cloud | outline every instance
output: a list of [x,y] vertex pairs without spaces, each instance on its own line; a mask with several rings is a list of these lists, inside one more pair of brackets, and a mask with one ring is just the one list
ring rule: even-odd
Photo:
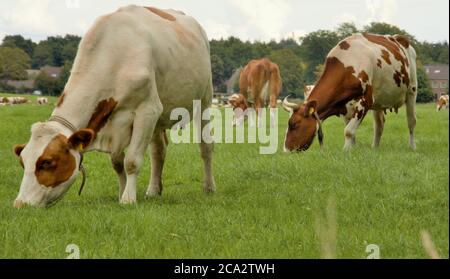
[[366,7],[369,14],[367,18],[366,23],[377,21],[387,22],[388,23],[392,23],[395,15],[396,15],[398,9],[398,5],[397,0],[366,0]]
[[211,20],[206,20],[203,24],[203,26],[209,38],[214,39],[228,38],[231,34],[231,29],[232,29],[231,25],[219,23],[215,21]]
[[240,12],[245,20],[240,28],[244,29],[244,33],[251,34],[249,38],[245,38],[243,39],[262,40],[280,39],[280,34],[283,34],[283,29],[286,25],[287,21],[290,16],[293,9],[291,1],[287,0],[231,0],[230,4]]
[[351,22],[356,24],[358,22],[358,18],[355,15],[347,13],[343,13],[333,17],[332,22],[333,26],[337,26],[342,23]]
[[14,2],[14,5],[9,5],[5,10],[2,6],[0,14],[2,21],[3,28],[8,30],[8,32],[22,32],[26,29],[26,33],[53,33],[57,32],[54,16],[50,13],[51,1],[49,0],[34,1],[32,0],[20,0]]

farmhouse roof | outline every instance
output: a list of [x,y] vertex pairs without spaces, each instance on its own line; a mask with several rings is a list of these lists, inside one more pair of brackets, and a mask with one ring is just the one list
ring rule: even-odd
[[448,80],[449,78],[449,66],[447,65],[424,65],[425,71],[427,75],[430,80]]
[[34,80],[8,80],[7,83],[7,85],[11,86],[18,89],[21,88],[28,88],[30,89],[34,87]]
[[58,78],[61,73],[62,69],[62,67],[60,67],[48,66],[48,65],[41,68],[41,71],[45,72],[46,74],[54,78]]

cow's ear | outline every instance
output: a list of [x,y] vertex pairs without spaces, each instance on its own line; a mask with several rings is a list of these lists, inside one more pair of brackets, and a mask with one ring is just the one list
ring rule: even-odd
[[68,138],[69,147],[79,152],[83,151],[83,150],[91,144],[94,138],[94,131],[90,129],[81,129],[71,135],[69,139]]
[[305,106],[304,116],[307,117],[312,116],[317,110],[317,105],[318,105],[316,100],[311,100],[313,101],[308,101]]
[[25,147],[25,144],[18,144],[20,145],[16,145],[13,147],[14,153],[17,155],[15,156],[20,156],[21,153]]

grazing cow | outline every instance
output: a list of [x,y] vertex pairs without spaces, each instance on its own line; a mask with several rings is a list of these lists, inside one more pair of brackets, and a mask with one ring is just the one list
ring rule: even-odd
[[[83,153],[94,150],[109,153],[114,168],[119,178],[120,200],[122,204],[136,203],[137,181],[147,147],[151,146],[151,178],[146,196],[159,196],[162,190],[162,173],[168,140],[165,132],[179,120],[171,120],[171,111],[176,108],[183,108],[193,113],[194,100],[200,100],[203,109],[210,107],[213,94],[212,79],[208,38],[202,27],[192,17],[176,11],[130,5],[97,19],[80,43],[70,77],[51,117],[47,122],[34,124],[31,129],[31,138],[27,144],[15,146],[14,150],[24,168],[24,176],[14,206],[19,208],[26,204],[42,207],[54,204],[72,185],[80,171]],[[200,147],[205,172],[204,191],[208,193],[214,192],[215,184],[212,172],[212,145],[202,140]],[[209,121],[201,121],[201,130]]]
[[36,100],[37,104],[39,105],[43,105],[48,103],[48,98],[42,97],[38,97]]
[[437,112],[441,110],[442,108],[447,109],[449,104],[449,95],[444,95],[440,97],[437,103],[437,107],[436,110]]
[[1,103],[12,105],[17,104],[24,104],[28,102],[29,100],[27,98],[23,97],[4,97],[1,99]]
[[304,88],[304,99],[306,102],[315,86],[313,85],[306,85]]
[[352,35],[342,41],[330,51],[326,59],[324,72],[305,103],[300,105],[284,100],[284,108],[292,113],[288,125],[285,141],[285,150],[290,151],[308,149],[317,133],[321,142],[321,122],[333,115],[343,117],[346,124],[345,133],[345,150],[349,150],[355,143],[355,132],[368,111],[373,109],[374,121],[374,135],[373,146],[375,147],[379,145],[385,121],[383,112],[387,109],[393,109],[397,111],[405,102],[410,136],[410,146],[415,150],[414,135],[414,129],[416,124],[415,107],[417,92],[416,53],[406,37],[400,35],[390,36],[384,36],[365,33]]
[[[240,94],[234,94],[229,98],[229,102],[235,109],[240,108],[246,110],[252,102],[258,116],[260,115],[260,110],[262,106],[269,106],[271,109],[271,115],[273,115],[273,111],[277,106],[277,99],[281,91],[282,83],[279,67],[268,59],[264,58],[259,60],[251,60],[240,73],[240,79],[239,84],[240,90]],[[235,118],[239,119],[242,118],[242,114],[237,113]]]

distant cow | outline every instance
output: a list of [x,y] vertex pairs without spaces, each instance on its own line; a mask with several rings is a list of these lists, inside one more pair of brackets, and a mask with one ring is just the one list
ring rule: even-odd
[[437,112],[444,108],[445,109],[447,109],[449,105],[449,95],[444,95],[440,97],[437,103],[437,107],[436,110]]
[[2,97],[4,98],[0,98],[1,102],[1,103],[6,104],[12,105],[17,104],[24,104],[28,102],[29,100],[27,98],[23,97]]
[[308,149],[316,135],[322,140],[321,122],[333,115],[343,117],[346,124],[345,133],[345,150],[349,150],[355,143],[355,134],[358,127],[369,110],[373,110],[374,120],[374,135],[373,146],[375,147],[379,145],[384,126],[384,110],[389,109],[398,110],[405,102],[410,137],[409,141],[411,148],[415,149],[414,136],[414,129],[416,124],[415,107],[417,92],[416,53],[406,37],[400,35],[390,36],[384,36],[365,33],[353,35],[343,40],[330,51],[326,59],[324,72],[315,86],[306,102],[302,105],[291,103],[285,98],[283,107],[291,113],[285,140],[285,150],[290,151]]
[[[281,91],[282,83],[279,67],[268,59],[264,58],[259,60],[251,60],[240,73],[240,79],[239,84],[240,90],[240,94],[234,94],[229,98],[229,102],[235,109],[240,108],[244,110],[251,106],[255,109],[258,116],[260,115],[260,108],[269,106],[271,109],[271,115],[273,115],[273,111],[277,106],[277,99]],[[241,115],[236,115],[237,120],[243,116]]]
[[[151,160],[151,177],[146,196],[159,196],[162,191],[162,174],[168,140],[165,131],[180,121],[171,117],[172,112],[179,107],[188,111],[192,120],[195,100],[200,101],[202,110],[210,107],[213,95],[209,42],[205,32],[198,22],[192,17],[171,9],[163,10],[130,5],[110,14],[100,17],[81,40],[69,79],[52,115],[47,122],[34,124],[31,129],[31,137],[27,144],[16,145],[14,150],[24,168],[24,174],[18,195],[13,206],[19,208],[26,204],[42,207],[51,205],[61,199],[82,171],[82,154],[93,150],[109,153],[113,167],[118,176],[120,203],[127,204],[136,203],[138,175],[144,163],[144,156],[150,144]],[[202,136],[200,149],[204,172],[203,190],[207,193],[215,192],[215,184],[212,169],[212,143]],[[200,131],[210,123],[206,120],[196,122]]]
[[43,105],[48,103],[48,98],[42,97],[38,97],[36,100],[37,104],[39,105]]

